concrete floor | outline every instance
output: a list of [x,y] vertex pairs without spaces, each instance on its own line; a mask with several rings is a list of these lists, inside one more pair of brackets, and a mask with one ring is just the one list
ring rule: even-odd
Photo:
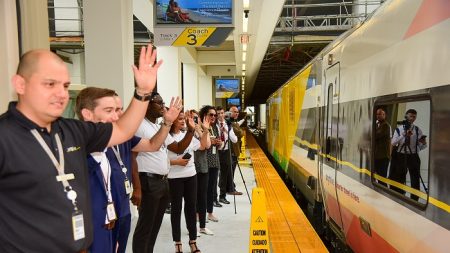
[[[205,225],[216,234],[212,236],[202,234],[197,240],[197,244],[199,248],[203,253],[208,252],[222,253],[239,252],[248,252],[248,248],[251,208],[245,189],[243,182],[238,170],[236,170],[235,181],[237,190],[245,194],[236,197],[236,208],[237,214],[235,214],[233,200],[233,196],[227,196],[227,200],[232,203],[228,205],[223,204],[221,208],[214,208],[214,213],[220,222],[210,222]],[[174,244],[172,240],[171,232],[170,215],[165,214],[154,250],[155,253],[160,253],[175,252]],[[251,198],[251,191],[256,185],[252,167],[248,165],[240,164],[241,170],[244,177],[247,188]],[[181,227],[183,248],[184,252],[191,252],[187,241],[189,240],[184,218],[184,214],[182,213]],[[126,253],[132,253],[131,247],[132,237],[137,220],[137,216],[133,214],[130,236]]]

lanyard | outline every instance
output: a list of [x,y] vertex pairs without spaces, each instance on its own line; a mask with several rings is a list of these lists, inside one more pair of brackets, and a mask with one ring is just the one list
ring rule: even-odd
[[[52,161],[54,166],[58,173],[57,180],[62,182],[66,196],[72,203],[74,207],[74,210],[78,210],[76,201],[77,195],[76,191],[73,190],[68,181],[71,174],[65,174],[64,169],[65,162],[64,158],[64,154],[62,144],[59,136],[56,132],[55,137],[60,161],[58,161],[52,152],[47,144],[39,133],[36,129],[32,129],[31,132],[36,139]],[[73,179],[73,173],[72,176]]]
[[[128,180],[127,176],[126,172],[127,174],[127,169],[122,160],[120,156],[119,150],[119,146],[116,146],[116,147],[112,147],[112,149],[121,167],[122,171],[123,172],[125,176],[125,180]],[[117,147],[117,149],[115,148]]]
[[107,168],[106,176],[105,174],[104,174],[102,169],[100,170],[102,174],[103,178],[104,185],[105,187],[105,191],[107,196],[108,202],[111,202],[112,200],[110,194],[110,188],[109,190],[110,182],[110,177],[111,177],[110,173],[111,169],[110,164],[105,153],[103,151],[100,163],[106,162]]

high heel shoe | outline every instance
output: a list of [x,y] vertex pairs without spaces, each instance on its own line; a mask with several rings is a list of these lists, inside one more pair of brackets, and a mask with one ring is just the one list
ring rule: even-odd
[[174,253],[183,253],[182,248],[182,243],[178,243],[180,242],[176,243],[175,242],[176,252]]
[[191,248],[191,253],[199,253],[201,252],[197,246],[196,243],[196,241],[189,241],[189,244]]

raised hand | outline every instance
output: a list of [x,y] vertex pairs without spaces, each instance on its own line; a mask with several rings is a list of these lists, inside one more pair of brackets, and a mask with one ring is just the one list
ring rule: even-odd
[[210,121],[209,117],[206,116],[202,119],[204,120],[201,120],[199,119],[203,129],[206,130],[208,130],[210,126]]
[[153,50],[152,44],[150,44],[146,47],[142,47],[139,58],[139,66],[137,67],[133,64],[133,71],[137,86],[137,92],[141,95],[148,94],[152,92],[156,84],[157,72],[159,68],[162,63],[162,60],[159,60],[155,65],[154,63],[156,59],[156,50]]
[[172,97],[169,108],[164,114],[164,121],[169,123],[173,123],[175,121],[182,109],[182,102],[181,98],[178,97],[174,98]]
[[189,130],[190,131],[196,130],[195,129],[195,123],[193,117],[193,115],[188,111],[186,111],[185,114],[185,118],[186,124]]

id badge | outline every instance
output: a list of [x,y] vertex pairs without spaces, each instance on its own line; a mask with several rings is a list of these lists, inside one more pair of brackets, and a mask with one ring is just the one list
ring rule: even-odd
[[124,182],[126,193],[128,195],[132,192],[130,183],[128,179],[127,178]]
[[107,218],[109,222],[113,221],[117,219],[117,216],[115,211],[114,204],[113,202],[109,202],[107,205],[106,212],[107,210]]
[[212,154],[216,154],[216,146],[213,146],[212,149]]
[[73,231],[74,241],[76,241],[85,238],[85,234],[84,221],[83,214],[81,211],[77,211],[73,213],[72,217],[72,221]]

